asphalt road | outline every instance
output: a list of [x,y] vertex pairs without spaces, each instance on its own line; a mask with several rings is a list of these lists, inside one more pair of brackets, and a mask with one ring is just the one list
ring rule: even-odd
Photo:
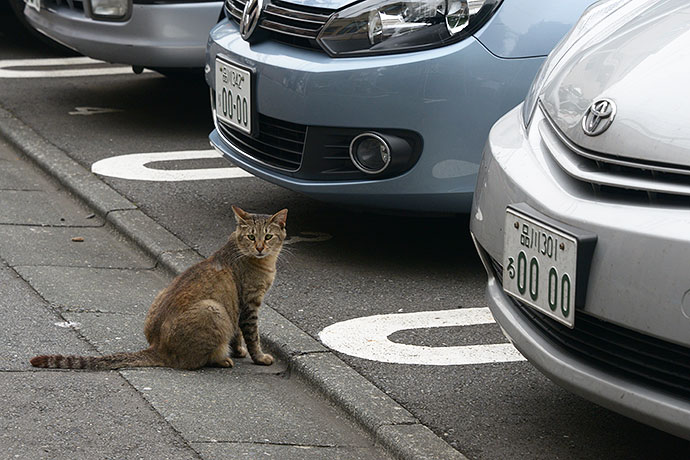
[[[467,216],[444,217],[392,216],[341,208],[320,203],[252,177],[206,180],[168,181],[134,180],[100,175],[101,179],[120,192],[165,228],[206,256],[224,242],[234,226],[230,205],[235,204],[252,211],[267,213],[289,208],[288,229],[292,239],[281,262],[278,278],[266,302],[315,339],[324,328],[345,320],[371,316],[487,307],[484,298],[485,275],[470,240]],[[339,357],[397,401],[451,445],[472,459],[603,458],[612,459],[689,458],[689,443],[596,406],[558,388],[525,361],[443,365],[404,364],[395,362],[358,358],[340,352]],[[209,150],[207,137],[212,128],[208,91],[203,79],[169,79],[155,73],[57,77],[49,75],[57,69],[82,70],[102,67],[66,61],[43,63],[34,59],[63,57],[22,33],[12,18],[4,15],[0,19],[0,105],[87,168],[100,160],[126,154]],[[418,328],[395,332],[389,339],[398,344],[433,346],[439,356],[449,347],[506,343],[496,323],[462,326],[430,327],[420,324]],[[226,160],[211,158],[150,163],[149,168],[178,171],[199,168],[228,168]]]

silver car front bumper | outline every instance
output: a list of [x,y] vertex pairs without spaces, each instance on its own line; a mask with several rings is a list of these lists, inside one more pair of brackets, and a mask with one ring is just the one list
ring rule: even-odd
[[[489,277],[487,290],[489,305],[495,318],[508,337],[533,365],[558,384],[605,407],[683,437],[690,438],[690,388],[683,388],[683,379],[675,380],[673,369],[686,369],[690,352],[690,280],[686,275],[690,258],[690,208],[650,202],[624,194],[607,195],[586,183],[575,180],[564,172],[547,148],[542,135],[548,127],[547,121],[538,108],[528,131],[524,129],[518,106],[494,125],[485,148],[472,209],[471,230]],[[502,289],[503,229],[507,205],[525,203],[538,212],[564,223],[597,234],[597,242],[590,270],[585,307],[576,311],[574,330],[552,324],[507,295]],[[674,362],[669,372],[655,368],[664,365],[666,358]],[[646,356],[650,350],[659,355],[653,361]]]
[[38,12],[31,8],[25,8],[25,15],[29,23],[43,34],[87,56],[104,61],[154,68],[203,68],[205,61],[205,49],[209,31],[218,21],[222,8],[222,2],[194,3],[153,4],[149,5],[135,4],[130,18],[124,22],[111,22],[91,19],[85,15],[84,11],[71,9],[65,3],[59,6],[49,3]]

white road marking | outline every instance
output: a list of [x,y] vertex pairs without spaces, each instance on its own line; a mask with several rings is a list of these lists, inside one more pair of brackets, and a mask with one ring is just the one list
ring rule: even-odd
[[90,169],[93,173],[105,176],[131,180],[154,181],[186,181],[220,179],[254,177],[254,176],[237,167],[206,168],[179,170],[163,170],[150,168],[146,165],[153,162],[218,158],[223,156],[215,150],[194,150],[188,151],[142,153],[130,154],[107,158],[94,163]]
[[[0,78],[51,78],[72,77],[133,74],[131,66],[115,65],[101,61],[86,57],[69,57],[67,58],[14,59],[6,59],[0,60]],[[86,68],[35,69],[28,69],[25,67],[66,67],[86,64],[100,64],[102,67]]]
[[524,357],[509,343],[497,344],[437,347],[420,346],[391,342],[388,337],[398,331],[427,328],[462,326],[494,323],[494,320],[488,308],[462,308],[450,310],[379,315],[357,318],[337,323],[327,327],[318,336],[325,345],[337,351],[360,358],[389,363],[444,366],[481,364],[505,362],[524,361]]
[[70,115],[83,115],[88,116],[98,114],[111,113],[124,111],[120,109],[107,108],[93,107],[75,107],[75,110],[67,113]]

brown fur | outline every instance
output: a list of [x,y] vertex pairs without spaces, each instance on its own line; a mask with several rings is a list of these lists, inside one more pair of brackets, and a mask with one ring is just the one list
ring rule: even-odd
[[207,259],[191,267],[172,281],[170,285],[157,295],[147,314],[144,330],[149,345],[148,349],[132,353],[120,353],[99,357],[44,355],[33,357],[30,362],[34,367],[85,369],[95,370],[134,367],[160,366],[187,369],[196,369],[210,365],[232,368],[234,364],[230,356],[243,357],[248,352],[255,363],[265,365],[273,364],[273,357],[261,350],[257,323],[259,307],[275,276],[276,262],[286,235],[285,227],[287,208],[271,216],[250,214],[233,205],[237,226],[226,244]]

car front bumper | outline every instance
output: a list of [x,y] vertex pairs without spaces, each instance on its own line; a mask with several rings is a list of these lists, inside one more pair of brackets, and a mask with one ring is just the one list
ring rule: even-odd
[[[531,363],[558,384],[605,407],[685,438],[690,438],[690,402],[687,391],[671,376],[657,372],[656,366],[664,366],[664,360],[670,357],[679,368],[687,367],[687,358],[690,354],[690,309],[688,304],[690,281],[686,276],[690,250],[690,209],[641,202],[626,195],[611,197],[567,175],[549,153],[540,133],[547,121],[538,108],[528,130],[524,129],[519,106],[500,119],[491,130],[484,152],[471,214],[471,232],[489,276],[487,291],[490,309],[506,335]],[[540,213],[565,224],[597,234],[597,241],[590,269],[585,306],[575,312],[575,329],[560,326],[509,296],[502,289],[503,232],[507,205],[524,203]],[[645,353],[650,350],[659,354],[661,360],[652,362]],[[592,323],[597,329],[584,331]]]
[[35,28],[52,39],[87,56],[104,61],[153,68],[200,68],[204,67],[205,47],[209,31],[218,21],[222,8],[222,2],[158,4],[134,4],[131,16],[126,22],[114,22],[90,19],[81,9],[72,9],[65,3],[58,5],[54,2],[45,2],[39,13],[28,6],[24,10],[27,21]]
[[207,53],[207,83],[215,90],[215,57],[220,55],[230,62],[251,70],[255,76],[255,110],[262,115],[302,125],[309,127],[358,128],[361,132],[393,129],[416,132],[423,139],[423,150],[419,159],[412,168],[397,176],[380,179],[375,177],[353,180],[303,179],[258,162],[215,130],[210,137],[211,144],[234,163],[261,178],[318,199],[354,205],[389,209],[452,213],[469,211],[483,144],[493,122],[522,99],[544,57],[501,59],[492,54],[473,37],[452,45],[430,50],[392,55],[351,58],[332,58],[321,52],[293,47],[268,40],[250,44],[241,38],[235,23],[223,21],[211,31]]

